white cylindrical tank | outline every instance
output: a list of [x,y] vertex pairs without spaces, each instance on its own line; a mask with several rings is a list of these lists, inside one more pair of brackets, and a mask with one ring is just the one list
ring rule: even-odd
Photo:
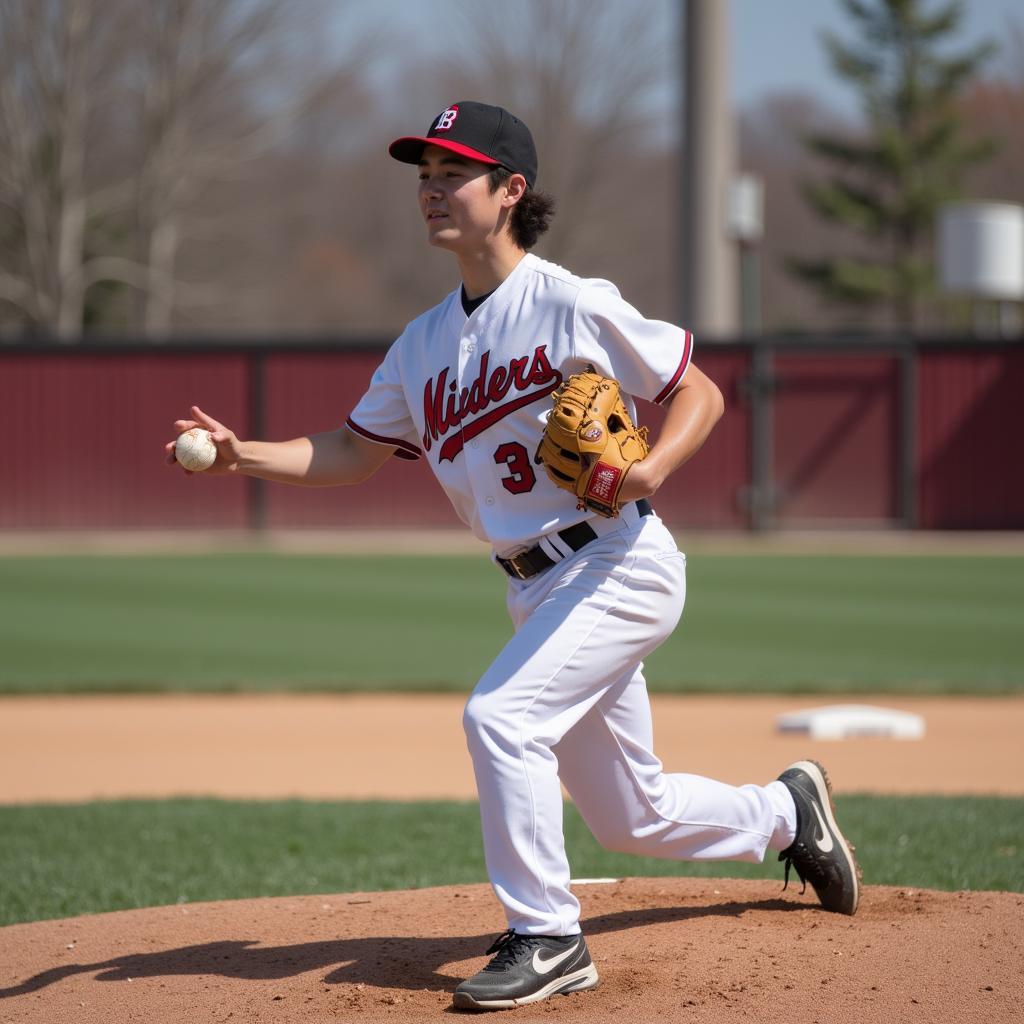
[[938,238],[939,279],[945,291],[981,299],[1006,300],[1024,300],[1024,206],[1006,202],[963,202],[945,205],[939,213]]

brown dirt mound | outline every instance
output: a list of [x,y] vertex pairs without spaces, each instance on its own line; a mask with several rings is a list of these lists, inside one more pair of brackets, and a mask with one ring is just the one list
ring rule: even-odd
[[[959,1023],[1017,1021],[1024,1001],[1024,895],[986,892],[947,893],[868,886],[856,919],[821,912],[811,895],[781,894],[778,883],[730,880],[628,879],[611,884],[579,886],[586,934],[603,980],[600,989],[515,1010],[515,1021],[585,1020],[589,1024],[624,1020],[806,1022],[955,1021]],[[458,980],[483,965],[485,948],[504,923],[489,887],[481,885],[399,892],[300,897],[175,906],[0,928],[0,1020],[7,1022],[240,1022],[419,1021],[442,1018]]]

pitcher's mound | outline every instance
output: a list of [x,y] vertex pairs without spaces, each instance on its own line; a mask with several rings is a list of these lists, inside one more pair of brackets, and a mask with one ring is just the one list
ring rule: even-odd
[[[1024,895],[982,892],[951,893],[868,886],[855,919],[820,911],[811,892],[759,881],[676,879],[628,879],[608,884],[578,885],[585,934],[602,978],[598,989],[516,1010],[501,1020],[615,1022],[737,1021],[793,1022],[1017,1021],[1024,1002]],[[425,1021],[449,1012],[454,985],[486,963],[485,949],[505,925],[490,888],[478,885],[395,892],[298,897],[175,906],[0,928],[0,1019],[6,1022],[75,1022],[81,1024],[212,1022],[254,1022]]]

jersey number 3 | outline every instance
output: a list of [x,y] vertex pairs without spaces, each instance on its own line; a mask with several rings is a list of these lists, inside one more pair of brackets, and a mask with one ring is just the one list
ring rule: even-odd
[[531,491],[535,485],[536,479],[527,450],[521,443],[513,442],[507,442],[500,445],[494,452],[494,460],[496,464],[506,463],[511,473],[500,481],[505,489],[513,494],[519,494]]

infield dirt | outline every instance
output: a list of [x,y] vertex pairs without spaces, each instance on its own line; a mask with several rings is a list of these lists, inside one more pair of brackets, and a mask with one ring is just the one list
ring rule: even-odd
[[[1024,1000],[1024,895],[986,892],[940,893],[866,885],[856,918],[828,914],[794,882],[784,894],[780,882],[658,878],[575,885],[584,908],[583,927],[602,978],[600,989],[513,1011],[515,1021],[680,1021],[841,1022],[852,1024],[1019,1021]],[[480,885],[398,892],[309,896],[166,907],[0,927],[0,1021],[11,1024],[215,1021],[263,1024],[442,1020],[457,982],[484,964],[487,945],[505,926],[490,887]],[[472,796],[457,697],[168,697],[6,698],[0,716],[0,800],[18,802],[201,793],[227,796],[404,797]],[[1019,749],[1024,699],[881,698],[873,702],[924,714],[928,731],[923,741],[854,740],[830,743],[774,733],[774,715],[819,702],[799,698],[656,698],[657,740],[668,770],[699,771],[737,782],[757,780],[802,755],[824,759],[839,792],[1024,793]],[[371,755],[388,771],[366,772]],[[424,751],[430,752],[431,773],[422,772]]]
[[[236,695],[0,697],[0,803],[78,801],[101,798],[203,795],[231,798],[392,799],[475,799],[475,786],[461,725],[463,697],[456,695]],[[838,792],[1024,795],[1020,739],[1024,732],[1024,696],[976,698],[884,696],[874,697],[653,697],[656,750],[668,770],[694,772],[735,784],[769,781],[784,765],[806,756],[824,760]],[[861,738],[829,742],[775,731],[775,716],[810,706],[848,702],[873,704],[923,715],[926,727],[924,739],[912,741]]]

